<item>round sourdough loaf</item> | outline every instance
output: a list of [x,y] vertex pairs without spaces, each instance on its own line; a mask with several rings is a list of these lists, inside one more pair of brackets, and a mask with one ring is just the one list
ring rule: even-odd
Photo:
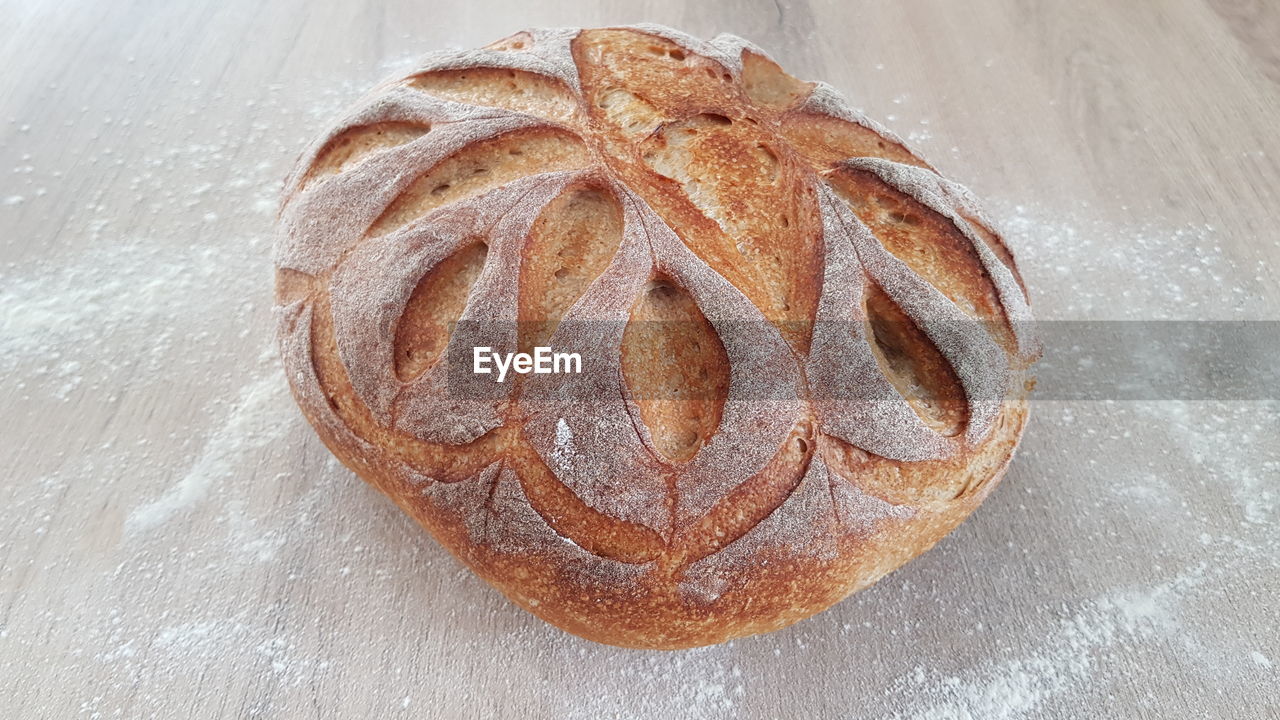
[[[646,648],[687,648],[777,629],[826,608],[929,548],[975,508],[1002,476],[1024,428],[1030,365],[1036,357],[1027,298],[1011,254],[970,196],[857,111],[827,84],[797,81],[755,46],[727,34],[706,43],[664,27],[528,30],[475,51],[431,55],[413,72],[376,87],[305,151],[284,190],[275,255],[279,342],[295,398],[330,450],[430,531],[452,553],[523,608],[568,631],[603,643]],[[540,347],[580,356],[581,373],[474,373],[475,347],[503,356]]]

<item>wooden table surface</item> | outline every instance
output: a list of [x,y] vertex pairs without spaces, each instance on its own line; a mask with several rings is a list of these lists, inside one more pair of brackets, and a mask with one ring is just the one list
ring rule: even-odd
[[397,717],[664,718],[1280,718],[1280,411],[1274,401],[1036,401],[1031,428],[1005,484],[973,518],[931,552],[823,615],[771,635],[678,654],[615,650],[570,637],[513,608],[329,455],[292,404],[270,340],[270,236],[279,183],[306,141],[368,86],[430,49],[474,47],[525,27],[659,21],[705,37],[726,30],[754,40],[800,77],[827,79],[985,200],[1019,254],[1041,318],[1103,320],[1279,320],[1280,7],[1266,0],[892,1],[444,2],[0,1],[0,471],[0,716],[11,718]]

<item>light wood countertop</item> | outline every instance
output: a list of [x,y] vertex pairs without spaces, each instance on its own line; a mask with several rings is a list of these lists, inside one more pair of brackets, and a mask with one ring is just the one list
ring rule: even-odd
[[1280,6],[1261,0],[1031,1],[520,2],[0,1],[0,448],[0,716],[17,718],[272,717],[607,718],[1280,718],[1280,409],[1275,401],[1036,402],[1031,426],[1006,482],[968,522],[928,554],[828,612],[775,634],[672,655],[613,649],[568,636],[519,610],[463,568],[390,503],[330,458],[290,398],[272,346],[270,245],[277,190],[296,156],[327,119],[375,82],[430,49],[481,45],[525,27],[657,21],[703,37],[733,31],[768,50],[797,77],[827,80],[984,200],[1016,250],[1041,318],[1103,320],[1280,320]]

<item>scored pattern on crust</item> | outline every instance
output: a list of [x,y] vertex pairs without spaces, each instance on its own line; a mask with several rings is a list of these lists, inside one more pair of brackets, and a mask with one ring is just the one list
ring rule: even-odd
[[[524,31],[481,50],[431,55],[408,76],[381,85],[307,149],[286,185],[276,246],[281,346],[293,390],[319,432],[404,496],[412,486],[428,510],[459,524],[471,542],[501,553],[556,552],[588,577],[626,579],[642,568],[664,568],[688,578],[685,589],[711,598],[722,592],[727,570],[760,552],[824,555],[840,537],[857,537],[970,488],[970,478],[940,489],[959,458],[980,451],[1036,353],[1026,296],[1007,251],[967,191],[940,176],[895,137],[849,107],[831,86],[792,79],[759,49],[732,35],[706,41],[648,25],[588,31],[569,29]],[[543,344],[583,357],[583,374],[516,376],[503,383],[451,370],[450,359],[481,345],[503,354],[526,348],[529,307],[551,311]],[[675,372],[701,394],[656,398],[636,389],[670,386]],[[637,321],[640,316],[683,318],[677,338]],[[696,373],[662,350],[698,347]]]

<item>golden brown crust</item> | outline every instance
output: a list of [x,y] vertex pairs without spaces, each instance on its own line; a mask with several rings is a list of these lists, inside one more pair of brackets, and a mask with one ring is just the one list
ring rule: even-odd
[[[691,647],[779,628],[820,611],[926,550],[970,514],[1001,478],[1026,424],[1027,370],[1037,354],[1024,289],[1010,253],[966,191],[939,177],[897,139],[850,109],[828,86],[794,80],[755,47],[728,35],[706,43],[654,25],[594,30],[527,31],[471,53],[433,56],[408,77],[381,85],[311,147],[286,185],[276,254],[279,337],[290,384],[304,413],[336,456],[396,502],[466,564],[521,606],[559,627],[602,643],[645,648]],[[511,352],[544,345],[583,353],[582,375],[517,375],[503,383],[456,371],[477,344]]]

